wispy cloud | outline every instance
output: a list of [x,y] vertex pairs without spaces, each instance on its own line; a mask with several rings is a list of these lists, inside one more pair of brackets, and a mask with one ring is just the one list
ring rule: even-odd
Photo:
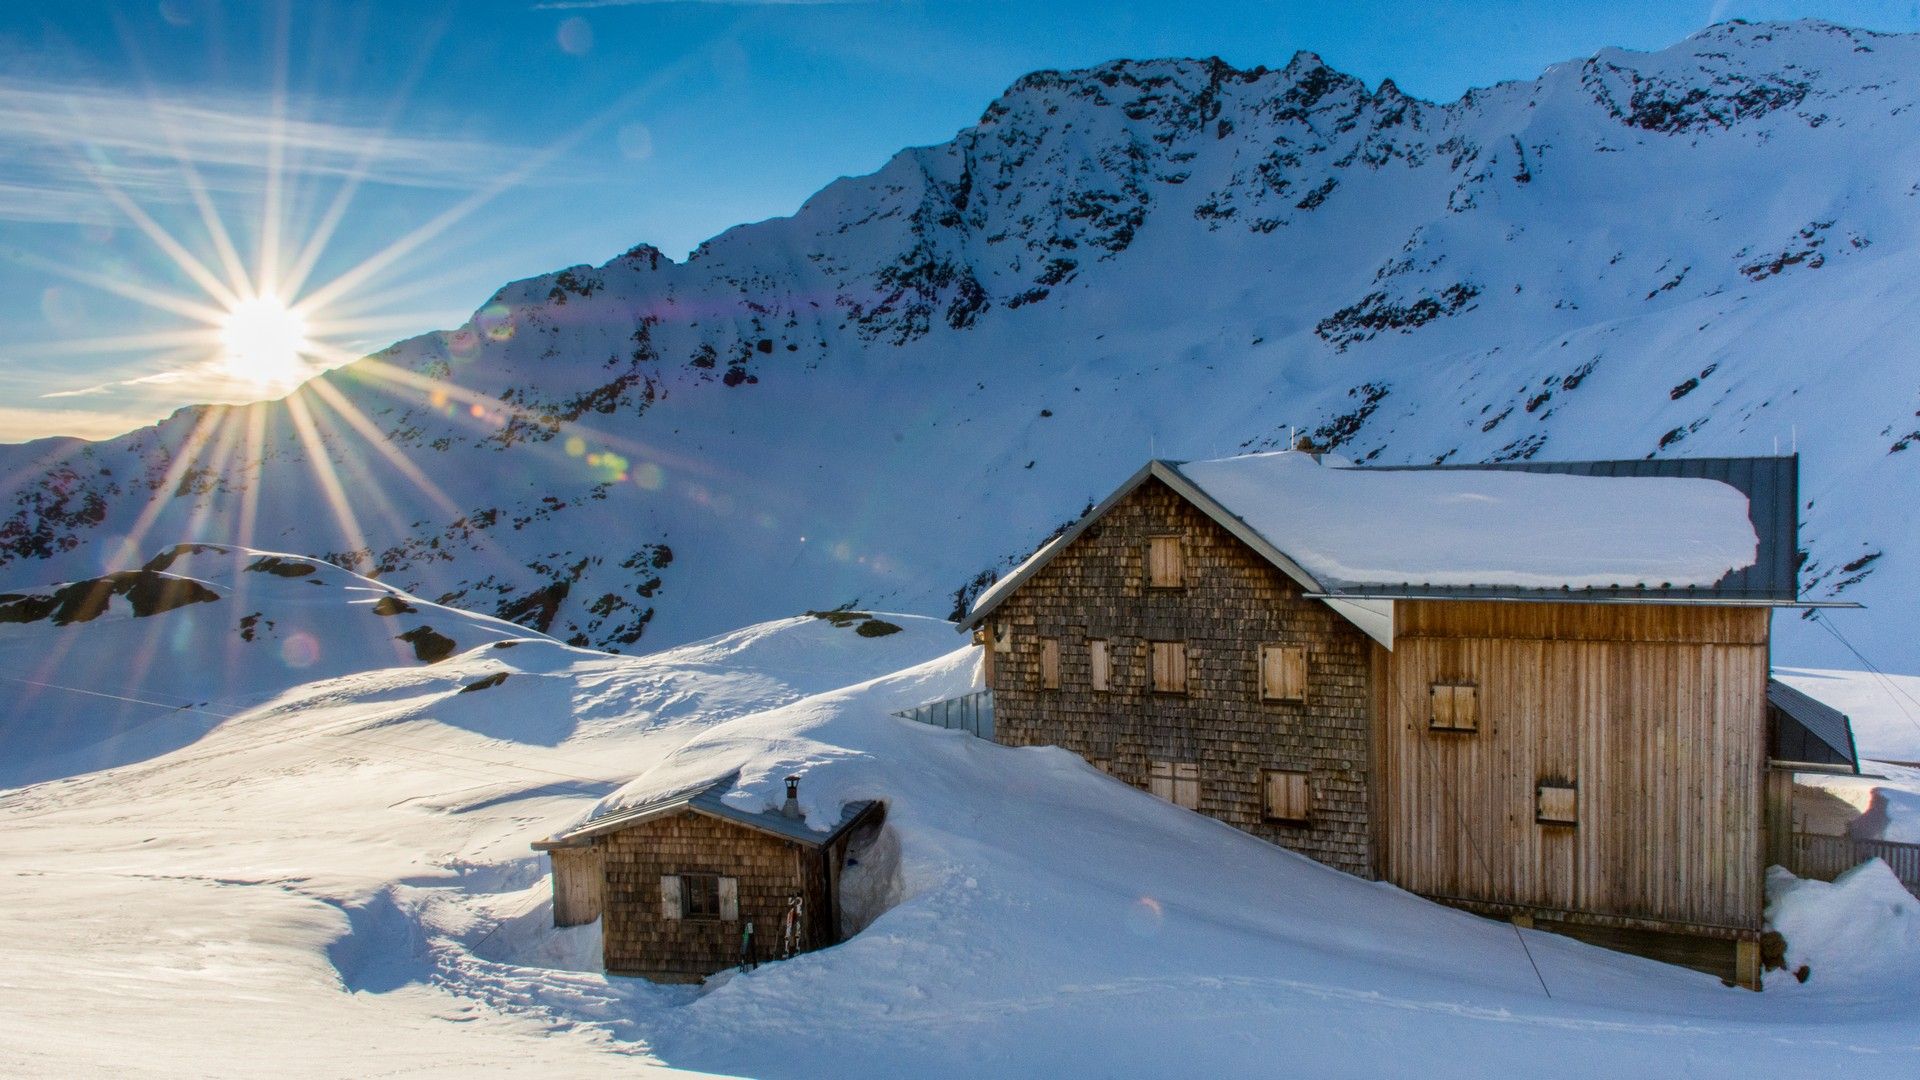
[[421,188],[469,189],[517,150],[476,139],[435,134],[391,132],[363,124],[298,115],[276,117],[265,100],[234,95],[148,94],[139,90],[61,79],[0,76],[0,219],[31,222],[88,222],[113,218],[97,181],[103,178],[142,203],[176,203],[190,197],[181,180],[182,161],[190,163],[210,191],[252,195],[266,182],[269,147],[278,145],[286,177],[359,178],[362,182]]
[[669,4],[686,4],[741,7],[762,6],[831,6],[874,3],[880,0],[548,0],[534,5],[534,10],[574,10],[637,6],[655,6]]

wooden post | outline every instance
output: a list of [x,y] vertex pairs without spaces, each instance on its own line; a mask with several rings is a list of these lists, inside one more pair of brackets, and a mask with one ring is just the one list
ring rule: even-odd
[[1735,981],[1737,985],[1755,991],[1761,991],[1761,971],[1760,944],[1757,938],[1743,938],[1735,942]]

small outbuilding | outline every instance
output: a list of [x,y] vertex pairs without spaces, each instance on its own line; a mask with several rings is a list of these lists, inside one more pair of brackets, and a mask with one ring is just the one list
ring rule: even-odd
[[870,799],[846,803],[834,828],[823,832],[809,827],[797,806],[798,777],[789,777],[786,802],[780,809],[753,811],[724,799],[739,779],[736,773],[637,806],[608,813],[531,845],[552,857],[555,925],[571,927],[601,919],[604,966],[609,974],[645,977],[659,982],[696,982],[722,970],[829,946],[841,940],[840,882],[850,844],[879,830],[885,804]]

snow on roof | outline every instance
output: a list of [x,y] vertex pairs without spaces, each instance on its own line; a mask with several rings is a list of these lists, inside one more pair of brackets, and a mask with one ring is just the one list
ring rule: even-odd
[[1176,465],[1177,471],[1331,590],[1403,585],[1574,588],[1709,586],[1755,561],[1758,546],[1745,494],[1719,481],[1676,477],[1608,477],[1482,470],[1385,470],[1322,465],[1307,453],[1274,452]]

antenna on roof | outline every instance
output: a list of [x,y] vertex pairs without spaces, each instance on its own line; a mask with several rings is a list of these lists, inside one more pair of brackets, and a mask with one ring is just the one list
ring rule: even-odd
[[1791,450],[1790,452],[1797,455],[1797,424],[1790,425]]

